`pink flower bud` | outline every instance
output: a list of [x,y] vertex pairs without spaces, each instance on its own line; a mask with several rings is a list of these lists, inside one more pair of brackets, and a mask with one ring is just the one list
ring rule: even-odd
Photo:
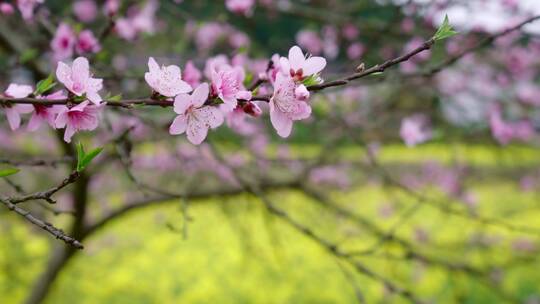
[[250,115],[254,117],[258,117],[262,115],[262,111],[258,105],[252,102],[247,102],[242,108],[245,113]]
[[295,95],[298,100],[306,101],[309,99],[310,95],[310,94],[305,85],[299,85],[295,90]]

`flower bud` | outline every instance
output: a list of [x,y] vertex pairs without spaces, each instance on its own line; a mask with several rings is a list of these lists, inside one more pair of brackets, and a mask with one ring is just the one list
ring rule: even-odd
[[246,114],[248,114],[254,117],[258,117],[262,115],[262,111],[258,105],[252,102],[247,102],[242,108]]
[[305,85],[299,85],[295,90],[295,94],[296,98],[303,101],[307,101],[309,99],[310,95],[310,94]]

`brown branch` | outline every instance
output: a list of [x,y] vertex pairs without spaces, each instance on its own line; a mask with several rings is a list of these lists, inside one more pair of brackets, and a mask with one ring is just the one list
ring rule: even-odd
[[512,27],[509,28],[488,36],[476,44],[464,50],[453,56],[448,58],[442,62],[426,71],[419,74],[407,76],[419,76],[428,77],[438,73],[445,68],[454,64],[464,57],[469,54],[477,51],[485,47],[490,45],[497,39],[501,37],[509,34],[515,31],[520,30],[526,25],[540,19],[540,14],[529,18]]
[[58,185],[52,188],[45,191],[42,191],[31,194],[25,196],[13,198],[9,198],[7,199],[10,203],[14,204],[18,204],[24,202],[32,200],[42,200],[46,201],[51,204],[55,204],[57,202],[52,199],[52,195],[53,195],[62,189],[70,184],[74,183],[80,177],[80,173],[78,171],[74,171]]
[[[309,86],[308,90],[316,92],[327,88],[334,87],[343,86],[352,81],[377,73],[382,73],[387,69],[398,64],[406,61],[420,53],[431,48],[435,44],[435,39],[431,38],[415,49],[405,54],[372,67],[366,70],[345,77],[340,79],[328,82],[322,84]],[[143,98],[139,99],[129,99],[117,101],[103,101],[108,106],[130,108],[135,105],[155,106],[168,107],[173,106],[173,101],[169,100],[159,100],[148,98]],[[20,98],[0,97],[0,103],[6,103],[29,104],[48,106],[53,105],[65,105],[69,103],[74,103],[74,101],[69,99],[52,100],[48,100],[33,98]],[[271,95],[259,95],[254,97],[250,100],[257,101],[261,101],[270,102]],[[264,82],[263,80],[257,80],[250,88],[254,89]],[[212,101],[210,98],[207,102]],[[246,100],[238,100],[242,102]]]
[[308,90],[313,91],[319,91],[327,88],[347,85],[350,81],[355,80],[374,74],[383,72],[387,69],[393,66],[406,61],[418,54],[422,52],[430,49],[435,43],[434,37],[424,42],[424,43],[420,46],[408,53],[387,61],[379,65],[379,64],[372,67],[363,71],[355,73],[349,76],[336,80],[317,85],[308,86]]
[[0,159],[0,164],[5,164],[13,166],[26,166],[31,167],[46,166],[55,167],[60,164],[63,164],[68,163],[72,161],[71,158],[67,157],[61,157],[63,158],[53,159],[48,160],[46,159],[14,160],[6,159]]
[[78,249],[84,249],[83,245],[77,240],[67,235],[61,230],[55,227],[51,224],[43,221],[35,217],[29,212],[4,199],[0,198],[0,202],[4,204],[9,210],[13,211],[23,217],[32,224],[37,226],[54,236],[55,238],[59,239],[72,246]]

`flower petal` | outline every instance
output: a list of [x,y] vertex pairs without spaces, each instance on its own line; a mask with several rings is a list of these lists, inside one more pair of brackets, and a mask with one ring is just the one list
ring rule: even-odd
[[288,137],[291,134],[293,122],[285,113],[281,112],[278,108],[273,105],[273,101],[270,104],[270,116],[271,122],[276,131],[278,135],[284,138]]
[[21,120],[20,115],[14,108],[5,108],[5,113],[7,117],[8,122],[10,127],[13,131],[19,128]]
[[72,79],[74,83],[78,83],[85,84],[87,83],[90,76],[89,64],[88,60],[84,57],[78,57],[73,61],[72,68]]
[[309,76],[317,73],[323,70],[325,67],[327,63],[325,58],[321,57],[311,57],[307,59],[303,65],[302,70],[303,68],[303,76]]
[[171,125],[170,124],[169,133],[172,135],[176,135],[181,134],[185,132],[187,128],[187,116],[182,114],[183,115],[178,115],[173,121]]
[[189,141],[193,144],[198,145],[203,142],[206,137],[208,132],[208,128],[205,124],[205,123],[199,120],[190,118],[188,122],[187,131],[187,137]]
[[191,96],[192,100],[193,106],[197,107],[201,107],[206,101],[208,99],[209,93],[209,87],[208,83],[201,83],[193,92]]
[[289,51],[288,59],[289,61],[290,67],[296,71],[304,67],[305,58],[303,53],[299,46],[293,46]]
[[36,113],[34,113],[31,117],[28,123],[27,128],[28,131],[35,131],[40,127],[42,120],[42,118]]
[[201,121],[205,123],[208,127],[212,128],[216,128],[220,126],[224,121],[224,117],[222,112],[217,108],[213,106],[207,106],[194,110],[194,115]]

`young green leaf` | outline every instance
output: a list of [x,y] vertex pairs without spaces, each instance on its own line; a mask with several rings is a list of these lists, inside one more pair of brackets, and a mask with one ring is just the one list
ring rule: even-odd
[[85,169],[91,161],[101,153],[103,149],[102,147],[98,148],[97,148],[91,151],[83,157],[82,161],[81,162],[81,171]]
[[6,168],[4,169],[0,169],[0,177],[5,177],[16,174],[21,170],[17,168]]
[[106,99],[107,101],[118,102],[122,99],[122,95],[120,94],[117,95],[109,97]]
[[302,82],[305,86],[308,86],[320,84],[321,81],[319,76],[316,74],[314,74],[304,79]]
[[83,170],[84,169],[82,166],[82,160],[84,159],[85,155],[84,148],[82,144],[82,143],[78,142],[76,146],[77,152],[77,171],[79,172]]
[[36,91],[35,89],[34,95],[37,96],[42,95],[52,89],[56,84],[54,81],[54,75],[50,74],[47,78],[39,81],[36,86]]
[[453,36],[459,33],[453,29],[449,22],[449,19],[447,15],[446,15],[444,20],[442,24],[437,31],[433,37],[434,40],[437,41],[445,39]]
[[77,171],[80,172],[84,170],[90,163],[93,159],[99,155],[103,149],[104,148],[97,148],[93,150],[88,153],[86,153],[82,144],[83,143],[79,143],[76,145],[78,158],[77,161]]

